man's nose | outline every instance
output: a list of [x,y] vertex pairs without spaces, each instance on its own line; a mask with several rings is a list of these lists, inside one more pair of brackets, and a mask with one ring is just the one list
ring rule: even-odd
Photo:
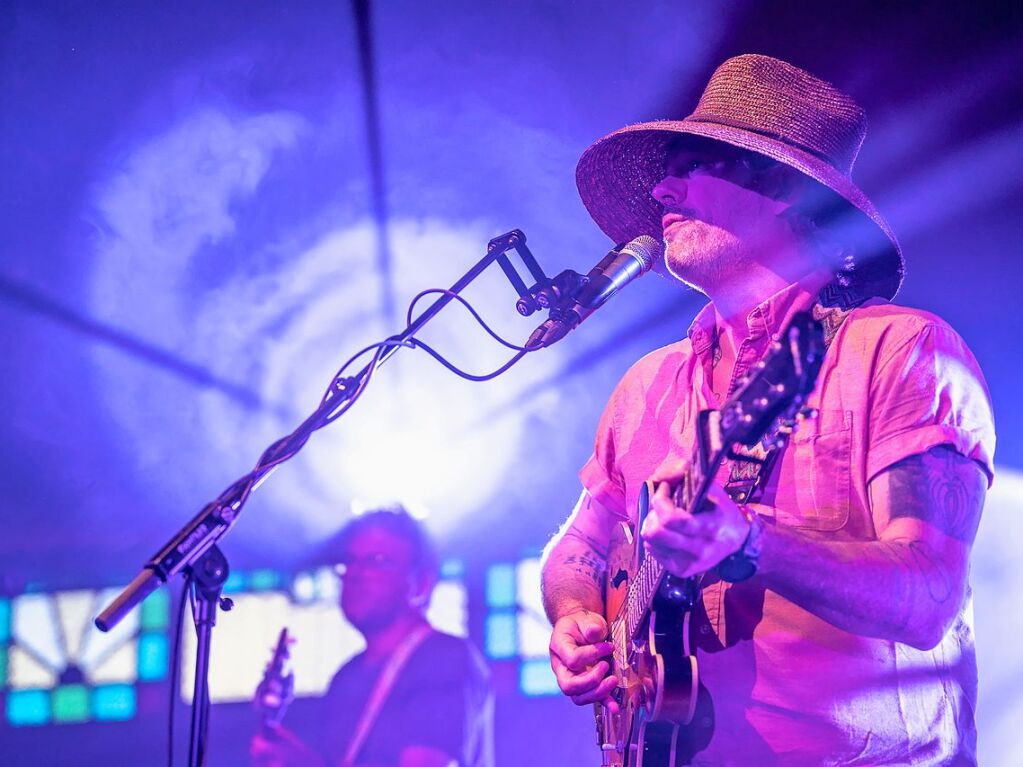
[[676,176],[665,176],[655,185],[651,191],[651,195],[662,205],[667,208],[679,206],[686,199],[687,187],[685,180]]

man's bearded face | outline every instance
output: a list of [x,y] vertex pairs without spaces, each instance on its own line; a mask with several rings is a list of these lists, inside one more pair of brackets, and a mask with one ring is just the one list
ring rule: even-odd
[[755,189],[755,171],[745,164],[743,157],[701,148],[695,149],[685,148],[671,152],[666,163],[665,176],[650,192],[663,207],[662,223],[667,267],[672,274],[693,287],[705,291],[709,285],[718,284],[734,275],[735,270],[742,269],[753,249],[763,245],[763,241],[777,223],[777,203]]

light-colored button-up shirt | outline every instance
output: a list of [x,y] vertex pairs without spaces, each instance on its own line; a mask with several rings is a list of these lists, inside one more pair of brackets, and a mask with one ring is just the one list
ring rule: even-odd
[[[703,612],[695,623],[700,678],[714,702],[714,736],[694,765],[974,765],[975,753],[976,670],[970,598],[939,646],[926,652],[892,641],[852,635],[761,586],[755,578],[735,585],[714,581],[702,591]],[[754,508],[772,524],[785,525],[826,541],[869,541],[877,538],[868,492],[870,480],[899,460],[944,444],[981,464],[991,481],[995,438],[989,394],[975,359],[960,337],[943,320],[925,312],[896,306],[877,299],[852,310],[830,344],[810,404],[820,416],[803,423],[782,452]],[[692,457],[698,411],[719,406],[710,386],[714,340],[714,311],[709,304],[697,317],[684,340],[655,351],[636,363],[617,386],[600,420],[594,454],[581,471],[582,484],[601,507],[634,522],[639,488],[646,479],[666,472]],[[737,350],[735,376],[739,376],[764,355],[771,336],[780,331],[797,311],[810,309],[815,295],[797,283],[771,297],[748,316],[749,337]]]

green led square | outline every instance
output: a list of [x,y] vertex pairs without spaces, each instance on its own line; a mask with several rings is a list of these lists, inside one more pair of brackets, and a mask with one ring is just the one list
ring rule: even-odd
[[81,722],[89,720],[89,700],[88,691],[84,685],[67,685],[55,689],[52,694],[52,712],[54,721],[66,723],[71,722]]
[[0,643],[6,643],[10,637],[10,621],[11,609],[10,600],[5,598],[0,598]]
[[158,630],[165,629],[169,622],[169,591],[164,588],[153,593],[142,602],[140,610],[140,622],[143,630]]

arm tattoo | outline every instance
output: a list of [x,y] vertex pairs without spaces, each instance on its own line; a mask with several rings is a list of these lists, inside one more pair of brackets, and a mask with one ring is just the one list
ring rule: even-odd
[[906,543],[882,543],[889,557],[902,564],[903,568],[892,573],[892,601],[898,604],[911,604],[917,601],[919,583],[925,584],[928,596],[935,604],[943,604],[953,597],[954,589],[952,579],[947,567],[937,556],[926,543],[919,541],[910,541]]
[[910,555],[917,570],[924,573],[930,573],[930,577],[924,579],[928,593],[932,601],[938,604],[944,604],[953,596],[953,587],[952,580],[947,568],[939,560],[933,551],[923,541],[911,541],[908,545]]
[[[597,612],[603,611],[603,588],[609,544],[587,532],[578,529],[573,525],[575,511],[559,532],[549,543],[545,550],[541,581],[541,591],[545,612],[552,623],[556,623],[559,618],[569,613],[580,609]],[[587,496],[581,503],[589,504],[591,500]]]
[[924,453],[907,458],[891,468],[891,518],[915,517],[933,525],[946,535],[968,545],[972,543],[977,531],[986,485],[984,474],[975,462],[946,446],[938,446]]
[[606,569],[606,562],[602,559],[594,555],[585,553],[569,554],[563,561],[564,565],[571,566],[574,571],[592,580],[596,586],[601,586],[603,583],[603,575]]
[[608,555],[608,547],[587,534],[569,527],[565,532],[565,537],[571,537],[583,542],[592,550],[595,555],[601,559],[606,559]]

